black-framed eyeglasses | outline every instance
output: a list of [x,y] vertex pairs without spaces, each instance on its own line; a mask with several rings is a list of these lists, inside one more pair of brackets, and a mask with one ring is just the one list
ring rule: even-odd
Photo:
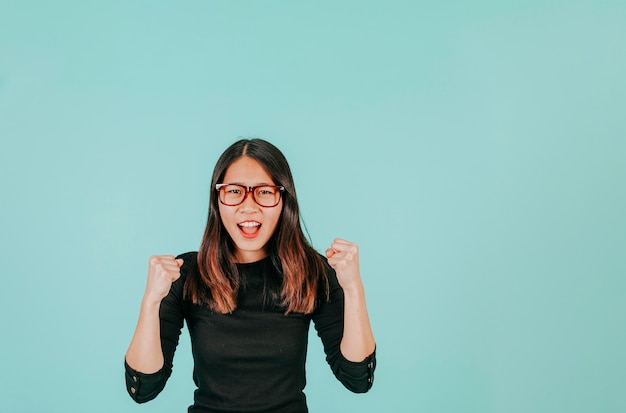
[[236,206],[242,204],[250,192],[254,201],[259,205],[263,207],[275,207],[280,202],[281,193],[286,189],[282,186],[267,185],[253,186],[248,187],[243,185],[222,183],[224,184],[216,184],[215,188],[218,192],[219,200],[223,205],[230,206]]

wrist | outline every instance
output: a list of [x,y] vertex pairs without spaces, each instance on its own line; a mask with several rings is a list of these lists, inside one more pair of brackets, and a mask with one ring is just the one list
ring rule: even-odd
[[145,295],[142,300],[141,305],[142,312],[143,311],[158,311],[160,307],[161,301],[161,299],[157,297],[153,297],[148,295]]
[[364,288],[362,283],[359,282],[343,287],[344,297],[352,298],[352,297],[356,298],[361,297],[364,295]]

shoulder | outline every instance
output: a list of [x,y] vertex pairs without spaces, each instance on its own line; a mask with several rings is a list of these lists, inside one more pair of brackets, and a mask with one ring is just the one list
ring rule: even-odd
[[343,297],[343,290],[340,285],[337,278],[335,270],[328,264],[326,257],[319,253],[319,255],[323,263],[325,275],[325,279],[320,281],[320,293],[326,296],[326,291],[328,291],[331,301],[334,300],[339,299]]
[[188,252],[180,254],[175,259],[183,259],[183,264],[181,268],[181,276],[188,273],[193,270],[197,269],[197,252],[193,251],[192,252]]
[[194,251],[180,254],[175,257],[178,259],[182,259],[183,263],[181,267],[181,275],[179,279],[175,283],[174,281],[174,286],[178,286],[181,290],[184,285],[187,278],[195,276],[198,272],[197,255],[198,253]]
[[187,264],[187,261],[194,261],[195,263],[197,256],[198,252],[196,251],[190,251],[192,252],[188,252],[180,254],[175,258],[179,259],[177,258],[183,259]]
[[166,297],[163,299],[161,307],[161,317],[169,311],[179,315],[181,311],[185,311],[184,289],[187,281],[190,276],[193,277],[193,273],[197,272],[196,252],[189,252],[177,255],[176,259],[183,259],[183,264],[180,269],[180,277],[172,283],[170,290]]
[[325,275],[331,283],[338,283],[335,271],[329,264],[327,258],[323,255],[319,253],[318,254],[323,265]]

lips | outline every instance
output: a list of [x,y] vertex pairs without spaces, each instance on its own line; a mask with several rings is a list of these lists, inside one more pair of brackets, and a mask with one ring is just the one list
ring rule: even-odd
[[257,236],[260,230],[261,226],[261,222],[251,220],[247,220],[239,223],[237,225],[242,236],[246,238],[253,238]]

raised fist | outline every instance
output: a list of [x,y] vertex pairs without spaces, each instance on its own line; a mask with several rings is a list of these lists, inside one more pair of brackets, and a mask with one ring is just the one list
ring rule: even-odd
[[145,297],[146,299],[160,302],[169,292],[172,283],[180,277],[180,268],[183,263],[183,259],[177,259],[171,255],[162,255],[160,256],[150,256],[149,263],[148,276]]

